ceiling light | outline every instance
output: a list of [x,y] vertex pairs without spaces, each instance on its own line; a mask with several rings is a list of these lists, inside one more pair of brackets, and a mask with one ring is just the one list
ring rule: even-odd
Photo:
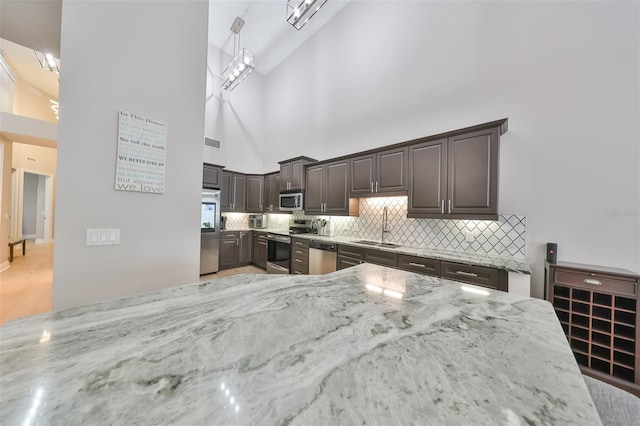
[[286,20],[298,30],[300,30],[317,11],[325,4],[327,0],[286,0]]
[[236,50],[239,45],[239,33],[245,23],[241,18],[237,17],[234,21],[231,27],[231,30],[234,34],[234,53],[235,57],[225,69],[222,74],[224,80],[221,87],[226,90],[231,91],[253,71],[255,67],[255,55],[251,52],[244,48],[242,48],[239,52]]
[[49,53],[44,54],[38,51],[34,50],[34,53],[39,63],[43,69],[59,74],[60,70],[59,69],[59,61],[56,59]]

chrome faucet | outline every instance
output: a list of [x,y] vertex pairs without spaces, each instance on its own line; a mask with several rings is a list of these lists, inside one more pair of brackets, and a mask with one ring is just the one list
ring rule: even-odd
[[390,232],[388,224],[388,209],[386,206],[383,208],[382,229],[382,243],[384,243],[385,235],[385,233],[389,233]]

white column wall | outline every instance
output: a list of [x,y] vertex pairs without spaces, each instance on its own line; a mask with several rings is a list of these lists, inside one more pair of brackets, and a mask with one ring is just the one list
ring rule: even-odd
[[[58,131],[57,204],[55,227],[56,239],[54,255],[53,306],[54,310],[198,281],[199,270],[199,223],[203,152],[208,3],[201,1],[101,1],[81,2],[64,0],[62,12],[61,58],[64,68],[60,84],[61,111]],[[168,131],[165,194],[114,191],[117,143],[118,113],[120,109],[169,124]],[[86,228],[120,228],[121,245],[85,247]]]

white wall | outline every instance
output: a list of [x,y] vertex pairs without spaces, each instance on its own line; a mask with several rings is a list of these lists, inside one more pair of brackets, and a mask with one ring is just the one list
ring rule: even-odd
[[[54,310],[101,300],[134,294],[197,281],[199,272],[199,209],[202,174],[208,3],[203,1],[127,2],[105,1],[80,2],[63,0],[62,14],[61,55],[64,71],[61,75],[60,90],[61,115],[59,120],[56,231],[54,254],[53,305]],[[164,195],[113,190],[116,161],[118,116],[119,109],[145,116],[168,124],[166,182]],[[88,248],[84,245],[86,228],[121,228],[121,245]]]
[[323,159],[503,118],[509,117],[509,132],[503,136],[500,165],[500,212],[526,215],[528,227],[528,260],[533,269],[533,295],[542,296],[544,245],[548,240],[559,244],[559,260],[620,267],[640,271],[640,107],[639,102],[640,2],[367,2],[351,2],[339,15],[266,77],[264,170],[273,169],[279,159],[302,154]]
[[12,143],[7,139],[0,135],[0,144],[2,164],[0,183],[2,187],[0,191],[1,196],[0,199],[0,270],[4,269],[8,264],[9,249],[8,248],[8,242],[11,226],[11,175],[12,169],[11,165],[12,153]]
[[[255,70],[231,92],[220,89],[222,82],[221,75],[223,71],[233,58],[209,43],[208,49],[205,127],[205,136],[214,139],[221,141],[221,150],[206,147],[204,151],[205,162],[224,166],[230,170],[248,173],[263,173],[262,155],[264,147],[264,99],[263,95],[264,77]],[[276,170],[273,166],[269,171]]]

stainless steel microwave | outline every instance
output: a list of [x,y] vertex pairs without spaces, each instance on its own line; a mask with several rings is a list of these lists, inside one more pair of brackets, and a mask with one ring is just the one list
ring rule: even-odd
[[294,211],[303,210],[303,192],[294,192],[286,193],[280,193],[279,200],[279,211]]

